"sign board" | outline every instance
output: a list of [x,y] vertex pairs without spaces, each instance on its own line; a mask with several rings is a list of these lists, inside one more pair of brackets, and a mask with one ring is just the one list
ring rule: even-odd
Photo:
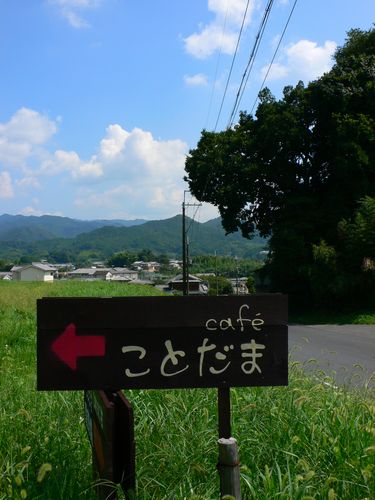
[[100,389],[111,391],[121,388],[126,389],[176,388],[287,385],[288,348],[287,325],[287,297],[280,294],[256,294],[247,296],[194,297],[131,297],[109,298],[45,298],[37,301],[37,384],[38,390],[63,390]]
[[133,414],[131,405],[121,392],[109,393],[102,391],[84,391],[85,423],[92,450],[94,477],[106,481],[99,481],[99,487],[102,498],[115,498],[115,494],[108,482],[115,483],[120,483],[125,491],[135,490],[135,450]]

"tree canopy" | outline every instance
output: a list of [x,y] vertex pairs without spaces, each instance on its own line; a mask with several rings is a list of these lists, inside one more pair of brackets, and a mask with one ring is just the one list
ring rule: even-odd
[[187,181],[193,194],[200,200],[210,202],[218,207],[223,220],[223,225],[228,233],[241,229],[243,236],[250,237],[257,229],[261,236],[269,237],[270,254],[267,266],[274,289],[300,294],[310,290],[311,267],[314,262],[314,248],[324,241],[326,245],[335,247],[338,243],[338,224],[343,220],[351,220],[360,200],[375,194],[375,31],[350,30],[345,45],[336,51],[334,66],[329,72],[306,86],[300,81],[295,87],[286,86],[281,100],[275,99],[267,88],[259,94],[259,103],[255,117],[243,111],[236,126],[218,133],[203,131],[197,147],[189,152],[186,162]]

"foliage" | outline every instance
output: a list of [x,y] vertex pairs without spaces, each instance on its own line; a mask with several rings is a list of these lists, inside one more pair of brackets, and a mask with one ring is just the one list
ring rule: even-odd
[[112,255],[107,261],[108,266],[115,267],[125,267],[130,265],[134,262],[138,260],[139,260],[137,254],[132,252],[122,251],[124,252],[119,252]]
[[247,277],[246,285],[248,290],[248,293],[251,294],[256,292],[255,281],[255,280],[254,276],[251,275]]
[[341,220],[351,218],[361,198],[375,195],[375,28],[368,31],[352,30],[349,34],[345,45],[336,52],[336,62],[331,71],[305,87],[301,81],[294,87],[285,87],[283,98],[277,101],[266,88],[261,94],[255,117],[242,112],[237,126],[219,133],[203,131],[197,148],[190,151],[186,161],[187,178],[192,193],[200,200],[212,203],[219,208],[224,228],[229,232],[240,230],[244,236],[251,236],[257,229],[262,237],[269,237],[270,257],[267,265],[274,289],[285,291],[296,296],[308,298],[311,286],[309,269],[318,251],[317,247],[323,240],[327,246],[336,248],[338,241],[337,226]]
[[208,255],[198,255],[191,258],[190,272],[194,274],[199,273],[217,273],[228,278],[234,278],[238,276],[245,276],[259,269],[263,265],[262,261],[253,259],[238,259],[230,256]]
[[2,272],[6,272],[10,270],[13,266],[11,263],[4,259],[0,259],[0,271]]
[[216,275],[218,276],[210,275],[201,276],[201,279],[207,282],[209,286],[209,290],[208,295],[214,296],[219,295],[229,295],[233,294],[233,291],[231,283],[228,279],[222,276]]
[[323,303],[328,300],[339,300],[357,304],[372,304],[375,297],[375,198],[365,197],[359,203],[352,220],[345,219],[339,222],[337,231],[338,237],[335,247],[327,245],[325,241],[321,241],[319,245],[313,245],[313,261],[310,271],[312,290],[318,300]]

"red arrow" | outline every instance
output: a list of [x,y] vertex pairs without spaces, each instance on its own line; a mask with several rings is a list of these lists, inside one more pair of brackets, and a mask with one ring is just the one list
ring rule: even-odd
[[66,328],[62,334],[52,343],[52,350],[60,360],[66,364],[73,370],[77,370],[77,358],[84,357],[105,356],[105,336],[76,336],[76,328],[75,324],[71,323]]

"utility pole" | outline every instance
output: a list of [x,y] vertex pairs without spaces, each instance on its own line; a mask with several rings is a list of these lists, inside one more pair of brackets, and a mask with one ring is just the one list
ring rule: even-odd
[[182,271],[183,277],[183,296],[189,295],[189,264],[188,260],[189,258],[188,247],[189,243],[187,235],[188,231],[190,227],[186,230],[186,207],[198,207],[202,205],[201,203],[185,203],[185,194],[190,191],[184,189],[184,199],[182,205],[182,251],[183,273]]
[[185,210],[185,192],[187,191],[184,191],[184,200],[182,204],[182,263],[183,290],[183,294],[184,296],[188,295],[187,285],[187,281],[186,276],[187,278],[186,259],[186,231]]

